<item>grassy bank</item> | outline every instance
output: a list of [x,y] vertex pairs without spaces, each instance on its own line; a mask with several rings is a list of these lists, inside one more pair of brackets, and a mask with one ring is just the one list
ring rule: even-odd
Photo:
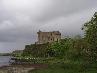
[[97,73],[97,64],[91,64],[79,62],[69,62],[67,63],[58,63],[50,64],[49,63],[48,68],[44,69],[37,69],[33,71],[33,70],[28,73]]

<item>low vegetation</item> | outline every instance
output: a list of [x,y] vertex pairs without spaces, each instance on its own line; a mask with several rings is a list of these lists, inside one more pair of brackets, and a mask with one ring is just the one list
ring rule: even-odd
[[30,71],[28,72],[31,73],[96,73],[97,71],[96,67],[97,68],[96,64],[95,66],[94,64],[93,66],[89,64],[77,62],[78,63],[74,62],[70,62],[68,63],[58,63],[49,65],[48,68],[44,69],[38,69]]

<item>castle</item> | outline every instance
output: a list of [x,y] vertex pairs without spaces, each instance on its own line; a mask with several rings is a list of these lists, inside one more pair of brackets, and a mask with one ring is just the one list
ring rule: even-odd
[[58,31],[46,32],[39,31],[38,33],[37,31],[38,36],[38,40],[37,44],[38,44],[51,43],[51,42],[58,41],[61,39],[61,33]]

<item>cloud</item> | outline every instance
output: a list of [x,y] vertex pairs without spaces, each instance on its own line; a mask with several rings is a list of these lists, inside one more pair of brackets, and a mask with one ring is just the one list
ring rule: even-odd
[[[63,36],[75,34],[83,34],[83,33],[80,29],[82,25],[83,24],[91,18],[95,11],[97,11],[97,0],[0,0],[0,50],[1,50],[0,52],[8,52],[9,49],[14,50],[18,48],[23,49],[25,45],[26,44],[35,43],[33,42],[37,41],[37,31],[40,29],[44,31],[47,31],[60,30]],[[1,49],[4,48],[3,50]]]
[[65,17],[69,15],[73,15],[71,14],[76,13],[90,8],[91,9],[94,7],[96,7],[97,1],[95,0],[94,2],[91,0],[84,0],[86,1],[80,0],[55,0],[57,1],[53,0],[53,5],[50,9],[46,9],[46,10],[43,16],[37,19],[42,22],[51,20],[55,18],[62,17],[60,16],[65,16]]

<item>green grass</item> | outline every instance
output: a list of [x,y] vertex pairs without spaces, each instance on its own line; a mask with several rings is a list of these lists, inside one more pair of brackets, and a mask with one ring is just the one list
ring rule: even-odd
[[92,64],[92,65],[84,63],[76,63],[70,62],[72,63],[57,63],[49,65],[47,69],[40,69],[28,72],[31,73],[97,73],[97,64]]

